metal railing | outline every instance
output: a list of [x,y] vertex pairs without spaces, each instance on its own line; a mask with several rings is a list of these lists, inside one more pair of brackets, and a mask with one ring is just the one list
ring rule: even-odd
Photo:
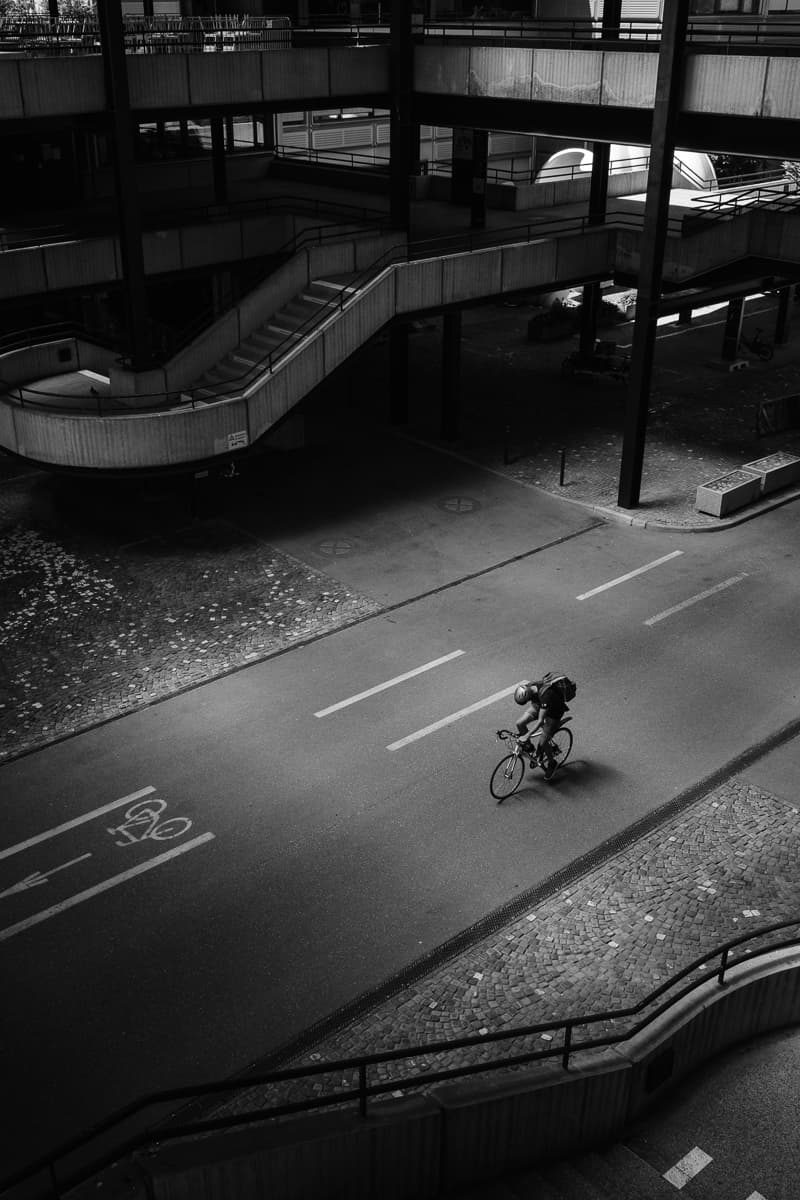
[[[186,408],[221,400],[239,399],[261,378],[273,372],[279,361],[332,316],[355,298],[362,289],[387,267],[395,264],[517,243],[522,244],[550,236],[596,232],[604,227],[587,216],[572,216],[563,218],[543,217],[515,226],[504,226],[497,229],[440,235],[391,248],[351,278],[346,288],[319,307],[318,311],[292,328],[285,338],[244,372],[215,384],[211,382],[173,389],[181,398],[180,407]],[[176,402],[163,392],[116,395],[112,398],[99,396],[91,409],[101,415],[113,416],[132,409],[123,402],[130,400],[138,413],[176,408]],[[42,408],[59,408],[48,401],[62,399],[62,393],[16,386],[6,394],[6,399],[20,404]],[[304,231],[287,244],[286,259],[306,244],[321,244],[323,240],[341,240],[341,227],[332,226]],[[209,327],[208,315],[195,320],[170,346],[161,361],[173,356]],[[612,210],[606,214],[606,224],[641,229],[641,218]],[[683,219],[669,218],[668,231],[677,235],[683,231]],[[273,263],[279,259],[280,251],[272,255]],[[74,411],[75,396],[69,396]],[[214,319],[220,319],[225,313],[217,313]]]
[[[359,20],[316,18],[308,24],[292,25],[289,16],[267,17],[221,14],[211,17],[125,17],[126,47],[129,53],[192,53],[206,50],[271,49],[312,41],[361,45],[388,41],[390,31],[385,10],[377,4],[373,13]],[[413,31],[420,40],[468,40],[508,44],[547,42],[580,47],[603,39],[634,50],[644,45],[657,49],[661,36],[661,21],[655,18],[623,19],[614,35],[604,35],[601,21],[584,18],[529,18],[476,19],[455,17],[420,20]],[[0,50],[15,50],[27,55],[83,55],[101,52],[98,22],[90,19],[50,21],[46,18],[4,18],[0,19]],[[800,42],[800,19],[793,15],[774,15],[765,18],[744,16],[691,18],[687,30],[688,42],[740,48],[747,45],[791,45]]]
[[[234,1082],[226,1080],[164,1090],[139,1098],[0,1182],[3,1192],[36,1176],[48,1175],[54,1197],[98,1173],[104,1166],[140,1148],[190,1136],[336,1106],[356,1106],[362,1118],[367,1116],[369,1099],[399,1092],[418,1091],[436,1083],[504,1070],[546,1060],[559,1060],[565,1071],[576,1054],[626,1043],[699,987],[714,980],[723,988],[730,969],[781,949],[800,946],[800,917],[754,929],[705,952],[633,1005],[543,1022],[304,1066],[259,1073]],[[180,1116],[148,1128],[92,1157],[90,1146],[150,1110],[189,1101],[195,1102],[298,1081],[318,1084],[315,1095],[226,1115],[181,1121]],[[447,1056],[481,1049],[482,1061],[444,1065]],[[64,1161],[80,1152],[89,1159],[78,1168],[64,1170]],[[487,1052],[489,1047],[509,1045],[514,1052],[500,1057]],[[413,1072],[394,1076],[392,1066],[404,1062]],[[524,1049],[512,1043],[530,1043],[532,1038],[545,1046]],[[419,1060],[440,1059],[427,1069],[420,1067]],[[772,935],[795,929],[794,935],[771,940]],[[731,958],[739,947],[745,947],[740,957]],[[624,1021],[625,1029],[609,1028]]]

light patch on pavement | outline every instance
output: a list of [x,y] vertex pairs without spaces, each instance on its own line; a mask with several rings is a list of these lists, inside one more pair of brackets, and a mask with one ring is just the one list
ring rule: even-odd
[[683,551],[677,550],[599,586],[576,597],[577,600],[585,600],[611,588],[615,587],[657,567],[683,554]]
[[0,931],[0,942],[8,940],[12,937],[52,917],[100,894],[197,847],[215,838],[214,833],[208,832],[194,839],[120,873],[59,903],[42,910]]
[[388,751],[396,751],[441,729],[473,713],[491,705],[509,696],[516,690],[517,683],[467,707],[449,715],[387,746]]
[[713,1161],[712,1157],[698,1147],[694,1148],[662,1176],[665,1180],[674,1185],[677,1189],[681,1189],[709,1164]]
[[697,603],[742,581],[748,577],[746,573],[732,577],[696,595],[691,597],[672,607],[646,620],[644,625],[651,626]]
[[314,713],[314,717],[321,718],[363,700],[446,663],[464,654],[464,650],[457,650],[429,662],[350,697],[342,700],[324,709]]
[[44,841],[76,827],[110,811],[128,804],[155,792],[154,786],[148,786],[140,790],[50,829],[12,846],[0,851],[0,860],[10,857]]

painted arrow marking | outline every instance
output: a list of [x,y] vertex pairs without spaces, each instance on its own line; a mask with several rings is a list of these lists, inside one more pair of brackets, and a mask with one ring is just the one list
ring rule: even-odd
[[0,899],[46,883],[52,875],[90,857],[91,851],[45,872],[36,871],[4,891],[0,893]]

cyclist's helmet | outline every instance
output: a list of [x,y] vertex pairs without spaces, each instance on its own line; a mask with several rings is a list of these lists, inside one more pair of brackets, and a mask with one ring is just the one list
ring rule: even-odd
[[520,705],[525,705],[529,703],[533,697],[534,693],[534,689],[532,684],[528,682],[522,682],[516,688],[514,694],[515,702]]

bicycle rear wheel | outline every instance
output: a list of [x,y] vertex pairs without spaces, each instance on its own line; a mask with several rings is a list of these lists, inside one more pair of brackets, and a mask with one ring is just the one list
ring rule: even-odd
[[566,761],[571,751],[573,743],[573,736],[570,729],[562,727],[553,734],[550,740],[550,751],[553,756],[556,769],[562,766]]
[[521,783],[525,770],[525,763],[522,755],[510,754],[499,762],[490,779],[490,792],[499,804],[506,798],[515,792]]

